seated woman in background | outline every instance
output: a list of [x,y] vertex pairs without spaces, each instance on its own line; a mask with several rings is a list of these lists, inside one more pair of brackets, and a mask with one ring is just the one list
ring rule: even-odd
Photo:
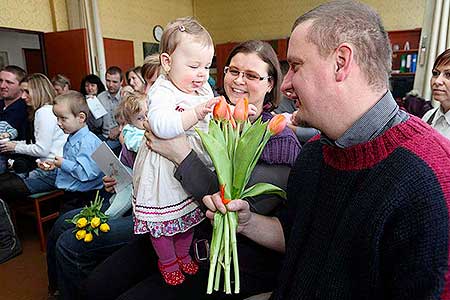
[[144,93],[145,91],[146,86],[146,82],[143,77],[141,72],[142,68],[138,66],[131,69],[126,72],[126,76],[127,84],[132,87],[133,90],[137,92]]
[[70,90],[71,86],[70,81],[67,77],[61,74],[58,74],[54,77],[53,77],[51,81],[55,90],[57,95],[65,94],[66,93]]
[[[156,263],[157,257],[147,236],[140,236],[115,253],[93,271],[80,290],[83,299],[149,299],[197,299],[212,298],[206,295],[206,288],[209,264],[206,257],[200,257],[207,260],[201,262],[199,272],[194,276],[188,276],[183,284],[175,287],[167,285],[161,277]],[[261,116],[264,122],[272,118],[271,110],[277,106],[280,96],[281,72],[276,54],[269,44],[259,41],[248,41],[238,45],[232,50],[226,63],[224,82],[224,89],[229,102],[235,104],[241,97],[247,97],[250,103],[256,107],[256,113],[251,119],[251,122]],[[184,135],[170,140],[158,139],[148,131],[147,135],[151,149],[172,161],[177,165],[174,176],[179,180],[186,192],[199,201],[211,191],[218,191],[217,175],[210,171],[190,147]],[[276,281],[278,268],[282,257],[279,253],[270,250],[256,244],[243,236],[238,236],[238,248],[241,277],[241,291],[239,298],[272,290]],[[269,140],[252,174],[249,185],[261,182],[268,182],[285,189],[290,169],[300,151],[300,145],[292,130],[286,127],[283,132]],[[257,197],[246,199],[253,211],[265,215],[275,215],[284,201],[276,195],[261,195]],[[194,239],[206,241],[211,239],[212,227],[209,222],[203,222],[196,227]],[[219,292],[213,295],[214,299],[226,298],[225,294]],[[205,244],[200,242],[196,244],[201,249]]]
[[[48,160],[52,160],[57,156],[63,156],[63,147],[66,141],[67,137],[58,125],[56,116],[53,113],[52,109],[56,93],[49,79],[43,74],[36,73],[29,76],[22,82],[23,92],[22,96],[30,108],[34,126],[34,143],[28,145],[23,141],[12,141],[0,144],[0,153],[18,153],[28,156],[33,162],[37,159],[43,161]],[[32,171],[28,173],[21,173],[17,175],[12,173],[6,173],[0,176],[0,198],[7,201],[14,199],[21,196],[51,190],[55,187],[46,180],[49,173],[39,169],[35,162]]]
[[93,74],[89,74],[82,79],[80,87],[80,92],[86,97],[92,96],[96,96],[102,92],[105,91],[105,87],[101,80],[98,76]]
[[437,57],[434,63],[432,71],[432,76],[430,82],[432,93],[432,98],[441,104],[437,107],[430,110],[424,115],[422,119],[447,138],[450,139],[450,66],[450,49],[447,49]]

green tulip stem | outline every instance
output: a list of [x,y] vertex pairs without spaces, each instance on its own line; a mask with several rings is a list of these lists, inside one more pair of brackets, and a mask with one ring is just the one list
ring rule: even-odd
[[231,244],[233,260],[233,266],[234,274],[235,288],[234,293],[238,294],[240,290],[240,286],[239,265],[238,260],[237,243],[236,234],[238,223],[238,217],[236,212],[227,212],[227,216],[230,224],[230,228]]
[[224,236],[224,256],[225,254],[224,261],[224,269],[225,293],[227,294],[231,294],[231,285],[230,274],[231,272],[230,267],[231,269],[230,259],[231,255],[230,254],[230,236],[229,221],[227,217],[228,212],[227,212],[224,219],[224,226],[223,230]]
[[210,266],[208,279],[207,290],[207,294],[212,294],[213,287],[214,281],[214,274],[216,267],[219,252],[223,233],[224,217],[220,212],[216,212],[214,216],[213,236],[212,238],[210,258]]
[[218,291],[220,286],[221,270],[223,268],[224,252],[224,241],[222,238],[220,250],[218,258],[218,263],[217,263],[215,276],[214,283],[214,290],[217,291]]

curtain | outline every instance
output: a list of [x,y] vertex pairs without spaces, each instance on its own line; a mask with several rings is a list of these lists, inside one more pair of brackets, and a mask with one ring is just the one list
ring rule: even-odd
[[431,1],[427,1],[427,5],[425,11],[424,21],[422,29],[420,47],[419,51],[418,64],[415,77],[414,88],[424,99],[431,99],[431,95],[430,80],[432,76],[432,68],[436,57],[445,50],[450,47],[450,21],[449,17],[450,13],[450,0],[435,0]]
[[90,72],[99,76],[104,83],[105,78],[106,66],[103,41],[102,33],[99,16],[97,0],[66,0],[66,4],[68,9],[69,29],[86,28],[88,45],[89,63]]

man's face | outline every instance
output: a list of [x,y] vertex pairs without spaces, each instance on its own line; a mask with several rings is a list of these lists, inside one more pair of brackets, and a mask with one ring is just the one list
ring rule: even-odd
[[121,83],[120,74],[110,74],[106,73],[106,85],[108,90],[111,95],[116,95],[119,90],[121,86]]
[[21,91],[20,86],[15,74],[5,71],[1,71],[0,74],[0,98],[1,98],[5,100],[14,100],[20,97],[21,93]]
[[289,71],[285,76],[280,90],[289,98],[296,101],[298,109],[297,115],[302,124],[307,124],[320,130],[323,124],[336,115],[335,109],[337,108],[333,94],[334,73],[335,67],[332,54],[327,57],[320,56],[318,47],[306,39],[310,22],[306,22],[296,27],[292,33],[289,43],[287,57],[289,65]]

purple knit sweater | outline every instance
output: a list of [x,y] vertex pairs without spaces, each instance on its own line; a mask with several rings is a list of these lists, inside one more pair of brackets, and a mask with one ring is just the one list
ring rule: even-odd
[[[293,166],[299,153],[301,149],[301,146],[297,138],[293,132],[290,128],[286,127],[284,130],[277,135],[270,138],[265,147],[260,158],[263,161],[269,164],[283,164]],[[273,116],[268,112],[263,112],[261,116],[263,121],[269,121]]]

